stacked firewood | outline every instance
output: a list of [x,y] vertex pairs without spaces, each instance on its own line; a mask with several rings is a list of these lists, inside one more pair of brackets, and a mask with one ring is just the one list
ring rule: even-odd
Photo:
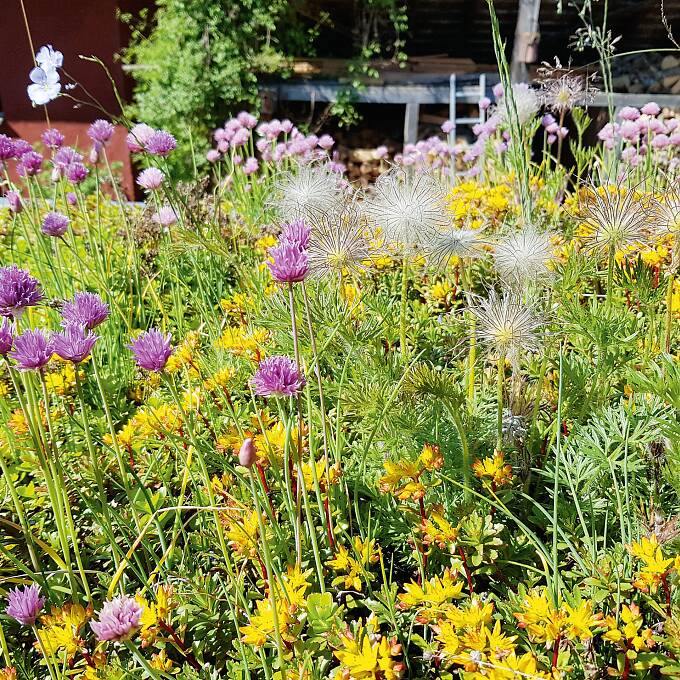
[[676,94],[680,93],[680,57],[672,55],[663,56],[658,53],[651,52],[622,56],[613,61],[613,89],[618,92],[641,93],[669,93]]

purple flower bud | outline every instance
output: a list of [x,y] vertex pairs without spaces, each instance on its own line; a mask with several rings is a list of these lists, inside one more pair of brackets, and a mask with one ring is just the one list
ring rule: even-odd
[[63,325],[77,324],[91,330],[103,323],[109,316],[109,307],[98,294],[87,292],[79,292],[74,295],[73,299],[64,303],[62,310]]
[[250,129],[254,128],[257,124],[257,118],[251,114],[245,111],[241,111],[237,116],[237,120],[246,128]]
[[21,176],[35,176],[41,171],[43,159],[42,155],[34,151],[29,151],[21,156],[19,164],[17,166],[17,173]]
[[326,150],[330,149],[335,143],[333,137],[327,134],[323,134],[318,140],[318,146],[323,149]]
[[7,192],[6,196],[11,212],[19,214],[22,211],[23,207],[20,194],[16,191],[12,190]]
[[291,283],[303,281],[309,273],[309,263],[307,254],[298,244],[286,242],[282,242],[268,251],[273,260],[266,262],[274,279],[279,282],[284,283]]
[[250,382],[256,394],[264,397],[275,396],[280,397],[295,396],[305,384],[305,380],[297,368],[294,361],[285,356],[272,356],[261,361],[256,372]]
[[67,231],[69,224],[69,218],[62,214],[55,212],[50,212],[44,217],[41,229],[44,234],[53,237],[60,237]]
[[93,621],[89,624],[99,641],[123,641],[132,636],[139,628],[143,607],[133,598],[122,594],[110,601],[106,601],[99,613],[99,621]]
[[24,154],[33,151],[33,148],[29,142],[25,140],[21,139],[15,139],[14,142],[15,154],[14,158],[20,158]]
[[159,372],[163,370],[169,358],[174,351],[171,345],[171,334],[164,335],[159,331],[155,329],[143,332],[127,346],[133,353],[136,362],[139,367],[149,371]]
[[646,104],[641,108],[641,113],[646,115],[655,116],[659,114],[661,110],[659,106],[656,102],[650,102]]
[[254,443],[252,438],[246,438],[243,442],[240,448],[238,457],[240,465],[247,468],[251,468],[256,461],[257,457]]
[[450,120],[446,120],[441,126],[441,130],[446,134],[448,134],[452,132],[455,128],[455,123]]
[[13,139],[4,134],[0,134],[0,161],[6,161],[15,158],[16,151],[15,144]]
[[27,330],[14,338],[14,350],[9,354],[17,363],[17,367],[23,371],[29,370],[42,369],[50,360],[54,352],[50,341],[43,331],[39,330]]
[[80,184],[85,180],[89,172],[88,168],[83,163],[75,162],[67,166],[65,170],[65,175],[68,180],[69,181],[74,184]]
[[178,218],[173,208],[169,206],[162,206],[157,212],[152,215],[152,220],[163,227],[168,227],[176,223]]
[[14,326],[7,318],[3,318],[2,323],[0,326],[0,356],[6,356],[12,348],[13,344],[14,330]]
[[45,603],[45,597],[41,597],[40,592],[40,586],[35,583],[22,589],[18,587],[8,592],[8,605],[6,609],[6,614],[11,617],[24,626],[33,626],[37,618]]
[[115,131],[114,125],[108,121],[103,119],[98,119],[89,126],[87,133],[90,138],[96,143],[103,145],[109,142]]
[[248,157],[243,166],[243,171],[245,175],[250,175],[254,173],[259,169],[259,165],[257,159],[253,157]]
[[159,169],[155,167],[151,167],[142,171],[138,176],[136,181],[138,185],[147,191],[153,191],[160,188],[165,178],[164,173]]
[[85,360],[90,354],[94,345],[98,339],[96,335],[83,326],[76,324],[67,324],[62,332],[52,334],[51,339],[52,350],[60,357],[65,360],[74,363],[79,363]]
[[148,153],[158,156],[167,156],[176,148],[177,144],[173,135],[168,132],[161,130],[156,130],[147,140],[144,147]]
[[640,115],[640,112],[637,108],[629,106],[624,106],[618,113],[618,117],[622,120],[634,121],[638,119]]
[[55,150],[59,148],[63,145],[65,139],[64,135],[54,128],[51,128],[46,130],[41,134],[41,138],[46,147],[50,149]]
[[491,104],[491,100],[487,97],[485,96],[480,99],[478,104],[480,111],[484,111],[488,110]]
[[16,264],[0,268],[0,316],[20,317],[26,307],[37,305],[43,297],[38,281],[30,275],[28,271],[20,269]]
[[215,163],[219,161],[221,157],[221,156],[220,152],[216,149],[210,149],[206,154],[206,159],[211,163]]
[[288,223],[284,223],[279,238],[279,244],[286,243],[296,245],[300,250],[304,250],[308,248],[311,233],[311,229],[305,223],[303,219],[298,219]]
[[126,144],[129,150],[134,153],[142,151],[151,137],[154,135],[155,131],[152,127],[144,123],[134,125],[126,137]]
[[73,192],[67,192],[66,195],[66,199],[68,204],[74,207],[77,203],[77,195]]

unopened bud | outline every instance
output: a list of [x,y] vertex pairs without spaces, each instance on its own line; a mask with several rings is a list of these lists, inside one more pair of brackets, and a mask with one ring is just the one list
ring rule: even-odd
[[256,450],[252,438],[246,438],[241,445],[238,456],[240,465],[250,469],[256,460]]

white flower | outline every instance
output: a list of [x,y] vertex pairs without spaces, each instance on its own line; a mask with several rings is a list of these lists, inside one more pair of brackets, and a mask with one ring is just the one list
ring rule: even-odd
[[28,96],[34,105],[44,105],[56,98],[59,94],[61,89],[61,85],[57,71],[52,69],[47,71],[40,67],[36,67],[30,71],[29,77],[32,82],[27,88]]
[[52,71],[62,67],[63,63],[63,54],[60,52],[53,49],[52,45],[47,45],[40,48],[35,57],[37,65],[46,72]]
[[518,284],[528,281],[535,281],[549,275],[548,263],[552,257],[552,250],[549,233],[539,233],[532,226],[506,236],[495,246],[495,259],[496,267],[502,279],[509,283]]
[[443,232],[450,226],[451,220],[445,208],[446,194],[441,183],[429,173],[398,167],[394,167],[377,179],[373,193],[362,202],[362,211],[373,226],[381,230],[387,244],[399,246],[405,249],[413,249],[421,246],[439,233]]

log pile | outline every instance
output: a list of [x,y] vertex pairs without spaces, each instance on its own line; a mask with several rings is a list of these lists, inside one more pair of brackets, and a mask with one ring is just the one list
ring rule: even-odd
[[657,94],[662,93],[680,94],[680,57],[673,55],[664,55],[652,52],[623,56],[613,61],[613,86],[615,91],[620,92]]

